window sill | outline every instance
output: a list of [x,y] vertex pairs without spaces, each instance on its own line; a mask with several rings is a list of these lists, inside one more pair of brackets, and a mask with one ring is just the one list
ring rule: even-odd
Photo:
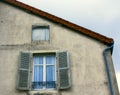
[[42,89],[40,90],[33,90],[29,91],[29,93],[30,95],[39,94],[43,94],[54,95],[58,95],[58,90],[54,89]]
[[42,45],[46,44],[49,44],[51,42],[48,40],[45,40],[41,41],[32,41],[31,44],[33,45],[44,44]]

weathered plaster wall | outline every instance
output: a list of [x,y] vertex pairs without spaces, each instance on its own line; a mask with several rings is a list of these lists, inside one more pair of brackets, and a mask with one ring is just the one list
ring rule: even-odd
[[[73,31],[66,28],[58,24],[53,23],[42,18],[35,16],[23,11],[9,5],[0,2],[0,77],[0,93],[2,93],[2,95],[26,95],[26,93],[24,92],[19,92],[16,88],[16,81],[18,64],[18,60],[19,52],[22,51],[51,50],[58,50],[62,51],[67,50],[70,54],[71,73],[72,81],[72,85],[71,89],[63,91],[60,91],[61,95],[110,95],[108,80],[104,63],[103,56],[102,54],[105,47],[103,44],[97,41]],[[35,43],[31,43],[31,37],[32,25],[36,25],[34,24],[45,24],[50,25],[50,42],[46,43],[39,42]],[[112,71],[114,75],[114,73],[112,70],[111,73]]]

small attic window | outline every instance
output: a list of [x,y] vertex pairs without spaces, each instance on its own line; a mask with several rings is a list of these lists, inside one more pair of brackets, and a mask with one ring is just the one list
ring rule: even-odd
[[32,41],[48,41],[50,38],[50,30],[48,25],[46,26],[33,26],[32,31]]

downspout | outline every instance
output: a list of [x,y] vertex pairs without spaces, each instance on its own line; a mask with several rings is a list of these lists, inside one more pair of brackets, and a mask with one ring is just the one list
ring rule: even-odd
[[107,58],[106,53],[107,51],[111,50],[111,55],[112,53],[112,52],[114,45],[114,41],[110,46],[110,47],[105,48],[103,52],[103,55],[106,67],[107,74],[109,85],[111,95],[114,95],[114,92],[112,82],[111,76],[110,72]]

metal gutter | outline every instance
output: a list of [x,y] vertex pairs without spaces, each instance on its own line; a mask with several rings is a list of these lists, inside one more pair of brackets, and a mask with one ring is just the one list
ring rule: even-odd
[[114,92],[112,82],[111,76],[108,63],[107,57],[106,52],[107,54],[107,51],[111,50],[111,55],[112,53],[112,51],[114,46],[114,42],[113,42],[110,47],[105,48],[103,52],[103,55],[106,67],[107,74],[109,85],[110,90],[111,94],[112,95],[114,95]]

